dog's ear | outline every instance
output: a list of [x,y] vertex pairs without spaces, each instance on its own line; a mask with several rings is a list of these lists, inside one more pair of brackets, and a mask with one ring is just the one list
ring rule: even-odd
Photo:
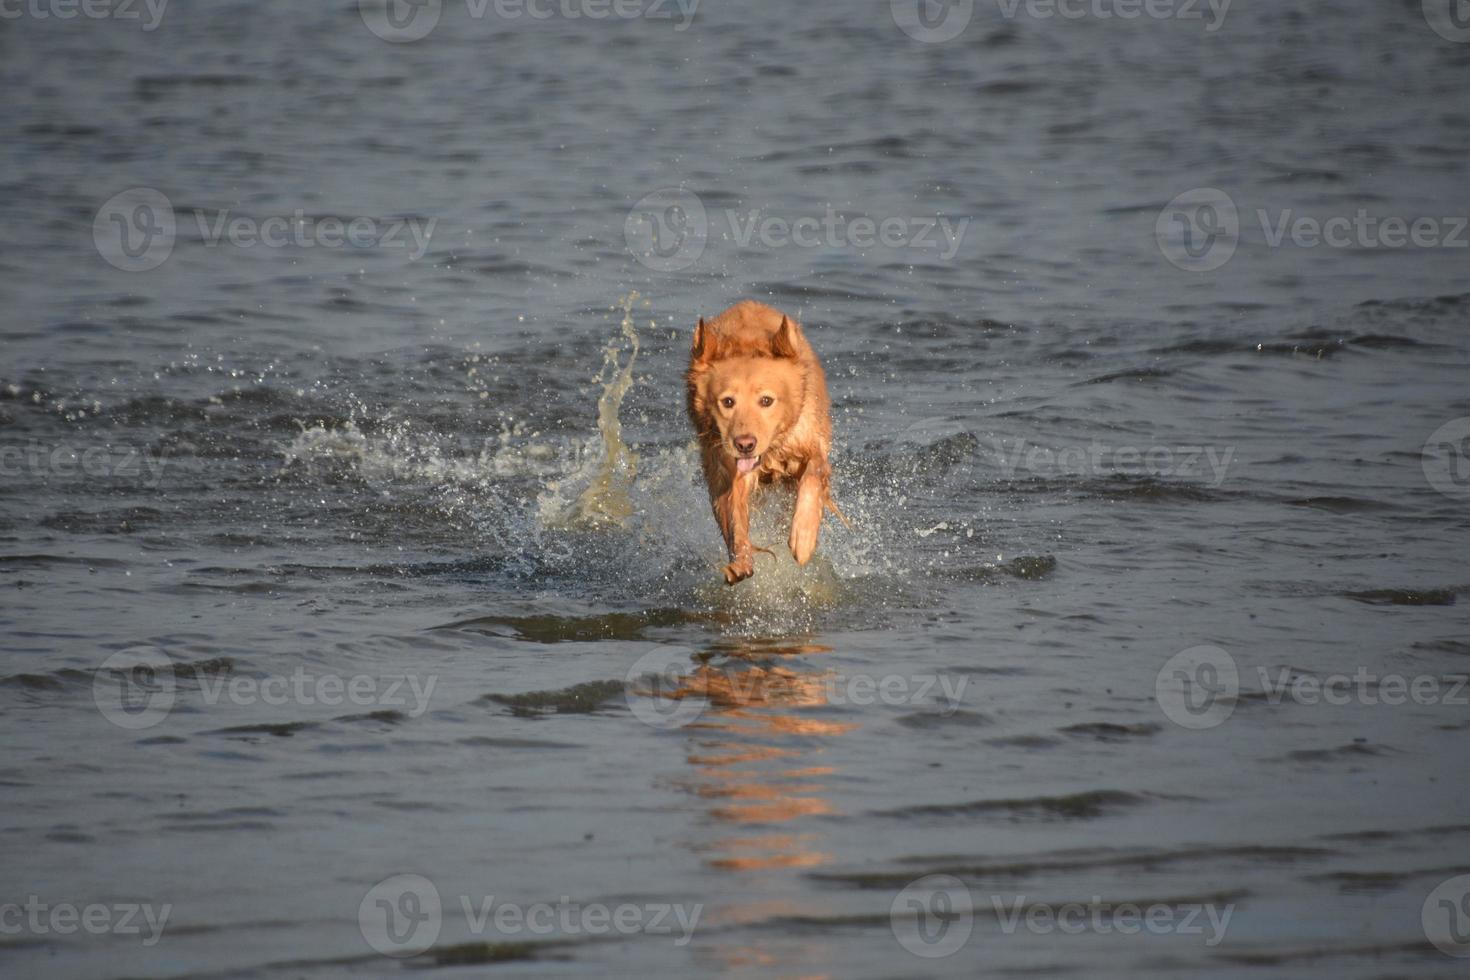
[[691,353],[691,359],[696,362],[707,363],[717,359],[719,342],[716,333],[706,326],[705,322],[701,316],[698,322],[693,339]]
[[791,323],[788,318],[783,315],[782,322],[771,338],[771,351],[774,356],[784,358],[795,358],[798,354],[795,338],[796,329]]

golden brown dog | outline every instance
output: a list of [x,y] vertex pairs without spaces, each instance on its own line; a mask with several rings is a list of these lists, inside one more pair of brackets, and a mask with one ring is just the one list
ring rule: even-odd
[[707,322],[701,318],[695,332],[687,377],[688,411],[700,443],[703,469],[715,515],[732,561],[722,571],[731,586],[754,573],[754,549],[750,540],[750,504],[753,493],[777,480],[796,486],[796,500],[788,545],[797,563],[805,565],[814,552],[825,508],[847,523],[831,498],[829,455],[831,437],[830,402],[821,365],[797,323],[776,309],[747,299]]

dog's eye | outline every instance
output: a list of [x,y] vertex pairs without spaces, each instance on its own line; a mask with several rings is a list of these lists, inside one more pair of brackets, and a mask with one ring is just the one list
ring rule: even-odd
[[761,397],[760,402],[761,407],[770,408],[776,400],[770,395]]
[[726,397],[721,400],[721,405],[727,409],[733,408],[735,404],[735,399],[732,397]]

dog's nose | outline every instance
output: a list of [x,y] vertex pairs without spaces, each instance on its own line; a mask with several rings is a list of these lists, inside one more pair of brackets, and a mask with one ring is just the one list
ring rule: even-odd
[[755,450],[757,445],[757,438],[748,436],[736,437],[733,441],[735,447],[739,453],[746,455],[752,454]]

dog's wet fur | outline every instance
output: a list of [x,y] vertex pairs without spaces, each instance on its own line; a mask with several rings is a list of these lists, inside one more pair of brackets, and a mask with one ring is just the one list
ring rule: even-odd
[[797,322],[770,306],[746,299],[696,327],[687,376],[688,412],[700,444],[702,464],[714,512],[731,559],[722,572],[730,586],[754,574],[754,551],[750,538],[750,507],[752,496],[776,482],[795,486],[796,498],[788,545],[798,564],[806,565],[815,550],[825,509],[847,522],[831,498],[829,454],[831,442],[830,402],[821,365]]

